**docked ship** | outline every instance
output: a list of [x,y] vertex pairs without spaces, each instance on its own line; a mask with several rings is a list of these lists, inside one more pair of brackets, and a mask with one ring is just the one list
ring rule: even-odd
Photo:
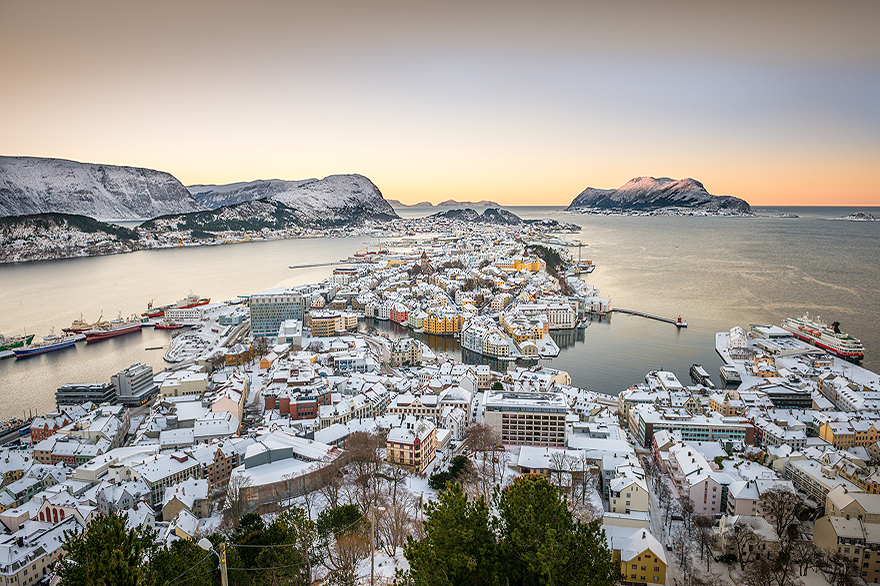
[[36,334],[25,334],[11,337],[7,337],[0,334],[0,352],[22,347],[31,343],[35,335]]
[[154,327],[155,329],[164,330],[174,330],[183,328],[186,325],[182,323],[170,320],[166,318],[166,319],[162,321],[155,324]]
[[84,321],[82,314],[81,314],[79,319],[73,321],[70,327],[64,328],[61,330],[66,333],[81,333],[86,331],[92,328],[94,324]]
[[120,317],[97,326],[85,332],[85,336],[86,342],[90,342],[132,333],[142,330],[143,324],[134,317],[124,320]]
[[146,311],[141,314],[144,318],[151,318],[162,317],[167,309],[171,308],[173,306],[171,304],[162,306],[158,306],[154,307],[153,302],[149,301]]
[[801,318],[787,318],[782,322],[781,327],[792,334],[797,338],[816,346],[847,360],[857,361],[864,358],[864,346],[860,340],[848,334],[841,333],[839,329],[839,322],[834,322],[829,325],[805,316]]
[[690,370],[690,374],[693,381],[698,384],[711,388],[715,386],[708,372],[699,364],[693,364]]
[[59,350],[73,346],[79,340],[84,339],[81,334],[70,333],[62,336],[58,336],[53,333],[44,337],[40,340],[18,348],[13,349],[16,358],[23,358]]
[[742,383],[742,379],[736,368],[732,365],[725,364],[720,367],[720,371],[721,379],[726,386],[738,385]]
[[173,304],[158,306],[154,306],[152,302],[148,303],[146,311],[140,315],[146,318],[155,318],[164,316],[166,311],[170,309],[185,309],[210,304],[210,298],[201,298],[196,295],[191,294]]

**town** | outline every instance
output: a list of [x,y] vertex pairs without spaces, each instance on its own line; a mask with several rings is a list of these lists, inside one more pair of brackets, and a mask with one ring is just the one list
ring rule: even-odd
[[[165,351],[166,370],[135,364],[102,383],[69,383],[56,390],[57,410],[3,431],[0,572],[8,584],[52,583],[68,535],[83,532],[98,516],[120,513],[129,527],[150,527],[163,547],[224,534],[232,550],[240,522],[270,523],[296,510],[330,530],[319,555],[304,548],[309,582],[337,577],[338,583],[389,583],[409,568],[403,552],[407,537],[419,537],[423,511],[451,481],[472,497],[487,496],[522,475],[543,475],[564,497],[575,519],[599,522],[623,584],[880,584],[880,380],[876,374],[800,340],[778,325],[752,324],[717,333],[714,345],[723,362],[720,386],[700,365],[693,365],[690,385],[663,369],[646,373],[644,381],[624,381],[616,398],[574,386],[568,373],[545,364],[561,350],[552,335],[581,328],[613,311],[611,301],[579,277],[594,269],[579,247],[547,234],[548,226],[450,223],[432,237],[416,220],[407,220],[392,239],[344,259],[323,282],[250,293],[233,301],[168,311],[164,318],[188,326]],[[456,340],[471,359],[459,361],[407,334],[411,332]],[[339,525],[337,519],[351,512],[366,523]],[[235,562],[261,568],[257,556]]]

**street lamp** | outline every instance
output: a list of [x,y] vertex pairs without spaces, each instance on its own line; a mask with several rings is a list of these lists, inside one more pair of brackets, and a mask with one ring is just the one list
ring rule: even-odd
[[226,557],[226,543],[223,542],[218,545],[219,551],[215,550],[212,543],[206,538],[201,538],[198,543],[198,546],[204,550],[217,555],[220,564],[221,574],[221,586],[228,586],[227,562]]

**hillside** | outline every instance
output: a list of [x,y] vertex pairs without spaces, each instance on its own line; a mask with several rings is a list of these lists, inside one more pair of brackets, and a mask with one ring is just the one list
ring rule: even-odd
[[104,223],[85,216],[60,214],[40,214],[24,216],[9,216],[0,218],[0,263],[19,262],[38,260],[93,256],[128,252],[138,249],[138,233],[129,229]]
[[28,215],[50,213],[81,215],[104,220],[139,220],[171,213],[184,213],[199,210],[201,206],[178,180],[168,173],[144,168],[84,163],[60,159],[0,156],[0,216]]

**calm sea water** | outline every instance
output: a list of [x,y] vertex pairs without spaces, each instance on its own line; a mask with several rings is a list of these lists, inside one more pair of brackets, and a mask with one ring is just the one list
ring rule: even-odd
[[[508,209],[525,218],[551,217],[581,225],[582,255],[594,261],[598,268],[584,279],[612,299],[614,307],[633,309],[673,318],[680,314],[690,325],[684,331],[664,323],[619,314],[591,324],[584,332],[559,332],[560,357],[543,363],[568,370],[577,385],[612,394],[643,380],[645,372],[657,368],[672,370],[685,382],[692,363],[700,363],[716,377],[721,362],[714,350],[714,333],[738,325],[781,322],[786,316],[817,315],[862,339],[867,348],[866,368],[880,370],[880,223],[827,221],[857,210],[850,208],[795,208],[757,209],[757,213],[794,212],[799,218],[606,217],[569,214],[555,208],[513,207]],[[277,286],[313,282],[328,277],[331,267],[291,270],[288,265],[337,261],[364,247],[366,237],[259,242],[228,246],[147,251],[115,256],[34,263],[0,267],[0,331],[9,334],[27,330],[41,335],[66,326],[82,313],[87,320],[142,311],[152,298],[157,304],[170,303],[191,292],[221,300]],[[54,389],[68,382],[100,382],[134,362],[145,361],[156,369],[164,368],[163,350],[148,351],[144,348],[168,344],[170,333],[148,329],[135,334],[20,361],[0,360],[0,418],[54,409]],[[453,340],[433,338],[425,340],[440,351],[472,362],[480,358],[461,351]],[[401,215],[411,217],[426,215],[424,210],[404,210]],[[880,209],[863,208],[868,212],[880,217]],[[404,332],[378,324],[398,336]]]

